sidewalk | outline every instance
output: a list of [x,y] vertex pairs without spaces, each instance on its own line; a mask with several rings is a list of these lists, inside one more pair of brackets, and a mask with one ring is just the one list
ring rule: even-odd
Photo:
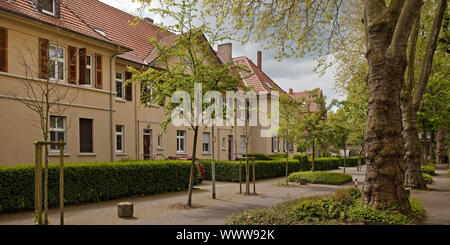
[[[217,200],[211,200],[211,182],[207,181],[197,186],[193,194],[193,204],[200,207],[188,210],[173,207],[174,205],[187,203],[187,191],[136,198],[130,198],[80,205],[69,206],[65,207],[65,224],[80,225],[93,225],[104,224],[108,225],[123,224],[137,225],[142,224],[199,225],[220,225],[225,223],[233,214],[240,215],[246,210],[260,209],[270,207],[285,200],[334,192],[340,188],[353,186],[353,182],[343,186],[319,185],[309,185],[298,187],[288,187],[277,186],[277,183],[284,181],[284,177],[256,182],[257,196],[246,196],[239,193],[239,183],[217,182],[216,186]],[[33,225],[32,211],[28,211],[15,214],[6,214],[0,215],[0,225]],[[117,218],[117,205],[120,201],[130,201],[134,203],[135,217],[130,219]],[[59,208],[49,210],[50,224],[59,224]],[[348,173],[357,172],[348,167]],[[365,173],[361,170],[360,174]]]
[[421,200],[424,208],[426,210],[424,224],[429,225],[450,225],[450,189],[448,171],[448,164],[443,165],[436,165],[436,176],[433,176],[433,183],[430,185],[428,185],[428,190],[423,191],[413,190],[410,197],[416,198]]

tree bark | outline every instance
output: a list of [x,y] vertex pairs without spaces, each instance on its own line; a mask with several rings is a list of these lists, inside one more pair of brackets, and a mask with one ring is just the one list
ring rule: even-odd
[[411,210],[408,197],[403,185],[404,179],[404,168],[403,164],[404,148],[404,142],[402,136],[402,125],[400,103],[400,94],[406,67],[406,47],[412,28],[413,22],[420,10],[423,1],[415,0],[407,0],[397,6],[398,1],[391,1],[391,5],[387,7],[384,1],[364,0],[365,12],[364,20],[366,32],[367,52],[366,56],[369,64],[369,74],[368,87],[370,92],[369,99],[365,141],[366,157],[366,174],[362,202],[374,208],[381,209],[395,206],[400,213],[409,214]]
[[312,146],[312,166],[311,171],[314,172],[315,170],[315,150],[316,152],[315,145],[315,139],[313,139]]
[[443,164],[445,163],[446,153],[446,136],[447,134],[445,130],[442,126],[440,126],[438,131],[437,138],[436,158],[436,163],[439,164]]
[[195,171],[194,173],[196,155],[197,141],[198,131],[198,127],[197,125],[194,129],[194,138],[192,154],[192,158],[190,172],[189,187],[188,192],[188,196],[187,207],[191,207],[192,205],[192,194],[194,181]]
[[415,81],[415,58],[417,43],[421,20],[420,13],[419,13],[414,23],[413,30],[410,37],[409,44],[408,64],[407,71],[407,77],[402,87],[401,96],[402,121],[403,127],[403,138],[405,142],[405,153],[404,157],[405,165],[405,174],[404,185],[409,188],[416,189],[426,189],[426,185],[423,178],[421,170],[421,162],[420,158],[421,150],[416,124],[417,112],[412,102],[412,92]]

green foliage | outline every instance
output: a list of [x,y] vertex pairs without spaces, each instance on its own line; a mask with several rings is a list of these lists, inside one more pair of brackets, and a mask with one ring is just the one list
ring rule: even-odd
[[308,161],[308,156],[305,154],[294,154],[293,157],[295,159],[306,162]]
[[429,175],[434,176],[436,175],[435,170],[435,166],[432,164],[427,164],[429,165],[422,166],[421,169],[422,173],[425,173]]
[[275,153],[271,154],[268,154],[269,157],[274,160],[277,159],[286,159],[287,157],[287,153]]
[[[347,157],[346,160],[346,167],[356,167],[358,164],[358,158],[357,156],[355,157]],[[361,157],[361,166],[365,164],[365,158],[363,157]],[[345,159],[341,158],[341,163],[340,161],[339,167],[343,167],[344,160]]]
[[250,153],[248,154],[243,154],[244,157],[254,157],[256,161],[257,160],[272,160],[274,159],[265,154],[259,153]]
[[[173,192],[187,189],[189,184],[190,163],[185,161],[135,161],[131,162],[120,162],[76,163],[66,164],[64,171],[64,200],[65,204],[75,204],[91,202],[95,202],[133,196],[150,195],[158,193]],[[9,167],[4,167],[0,168],[0,213],[5,212],[14,212],[22,210],[30,210],[34,208],[34,166],[28,165],[29,166]],[[49,207],[55,207],[59,205],[59,164],[49,164]]]
[[[255,160],[255,166],[256,178],[257,180],[285,176],[285,169],[286,159],[281,159],[279,160]],[[216,169],[216,181],[222,181],[239,182],[239,161],[215,161]],[[288,169],[290,173],[298,171],[302,171],[306,166],[307,168],[307,163],[302,162],[297,160],[289,160],[289,164]],[[211,159],[201,160],[204,166],[205,170],[206,179],[209,180],[211,179]],[[245,161],[242,161],[241,169],[242,173],[242,180],[246,179],[245,178]],[[253,173],[251,161],[250,162],[250,178],[253,179]]]
[[352,180],[352,176],[345,174],[341,173],[319,172],[299,172],[293,173],[288,177],[289,181],[295,182],[299,182],[301,178],[302,179],[306,179],[308,183],[317,184],[331,184],[338,185],[353,181]]
[[433,182],[432,177],[432,176],[426,173],[421,174],[423,175],[424,180],[425,184],[431,184]]
[[362,192],[356,188],[341,189],[331,195],[322,195],[286,201],[271,208],[252,211],[239,216],[234,216],[226,223],[233,225],[285,225],[308,224],[346,224],[351,223],[374,224],[414,224],[423,216],[424,212],[421,202],[415,199],[410,199],[412,211],[411,215],[407,216],[400,214],[393,209],[377,210],[365,205],[361,204],[361,200]]

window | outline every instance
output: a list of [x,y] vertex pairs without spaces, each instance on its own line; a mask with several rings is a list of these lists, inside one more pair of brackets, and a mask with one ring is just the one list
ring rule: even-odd
[[162,149],[163,147],[163,140],[162,135],[158,135],[157,146],[158,148]]
[[116,79],[116,97],[119,98],[123,99],[123,74],[120,72],[116,72],[116,76],[115,81]]
[[93,153],[93,120],[91,119],[86,119],[80,118],[79,122],[80,132],[80,153]]
[[8,55],[7,51],[8,47],[8,44],[7,39],[8,41],[7,34],[7,30],[3,28],[0,27],[0,71],[3,72],[7,72],[8,68],[8,58],[7,60]]
[[203,142],[202,147],[203,153],[210,153],[210,133],[208,132],[203,132]]
[[56,10],[56,5],[55,0],[40,0],[41,2],[42,11],[43,13],[51,15],[55,15],[56,13],[55,8]]
[[288,152],[288,142],[287,141],[283,141],[283,152]]
[[[66,142],[66,136],[65,117],[61,116],[50,116],[50,141],[57,142],[62,141]],[[59,151],[59,146],[55,145],[50,145],[50,151]],[[65,150],[67,149],[66,147]]]
[[177,130],[177,153],[184,153],[186,152],[185,148],[186,140],[186,131],[182,130]]
[[50,70],[50,78],[56,80],[64,80],[64,76],[65,70],[64,72],[65,64],[65,49],[62,47],[54,45],[50,45],[49,53],[50,63],[49,62]]
[[241,135],[240,138],[240,152],[241,154],[245,154],[246,152],[246,137],[245,135]]
[[86,80],[85,84],[90,85],[92,84],[93,76],[93,70],[92,55],[86,55]]
[[272,152],[279,152],[279,138],[277,136],[273,136],[275,137],[272,137]]
[[116,152],[121,153],[125,152],[124,151],[124,126],[122,125],[116,125]]
[[225,150],[226,148],[226,140],[224,136],[222,139],[222,149]]

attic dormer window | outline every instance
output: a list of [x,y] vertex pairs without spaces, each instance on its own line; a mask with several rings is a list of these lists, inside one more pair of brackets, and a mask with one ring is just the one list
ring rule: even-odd
[[265,83],[270,89],[273,89],[272,85],[268,82],[266,80]]
[[101,35],[105,37],[106,37],[106,33],[101,29],[97,27],[93,27],[94,30]]
[[56,0],[39,0],[41,1],[42,13],[48,14],[49,15],[56,16]]

